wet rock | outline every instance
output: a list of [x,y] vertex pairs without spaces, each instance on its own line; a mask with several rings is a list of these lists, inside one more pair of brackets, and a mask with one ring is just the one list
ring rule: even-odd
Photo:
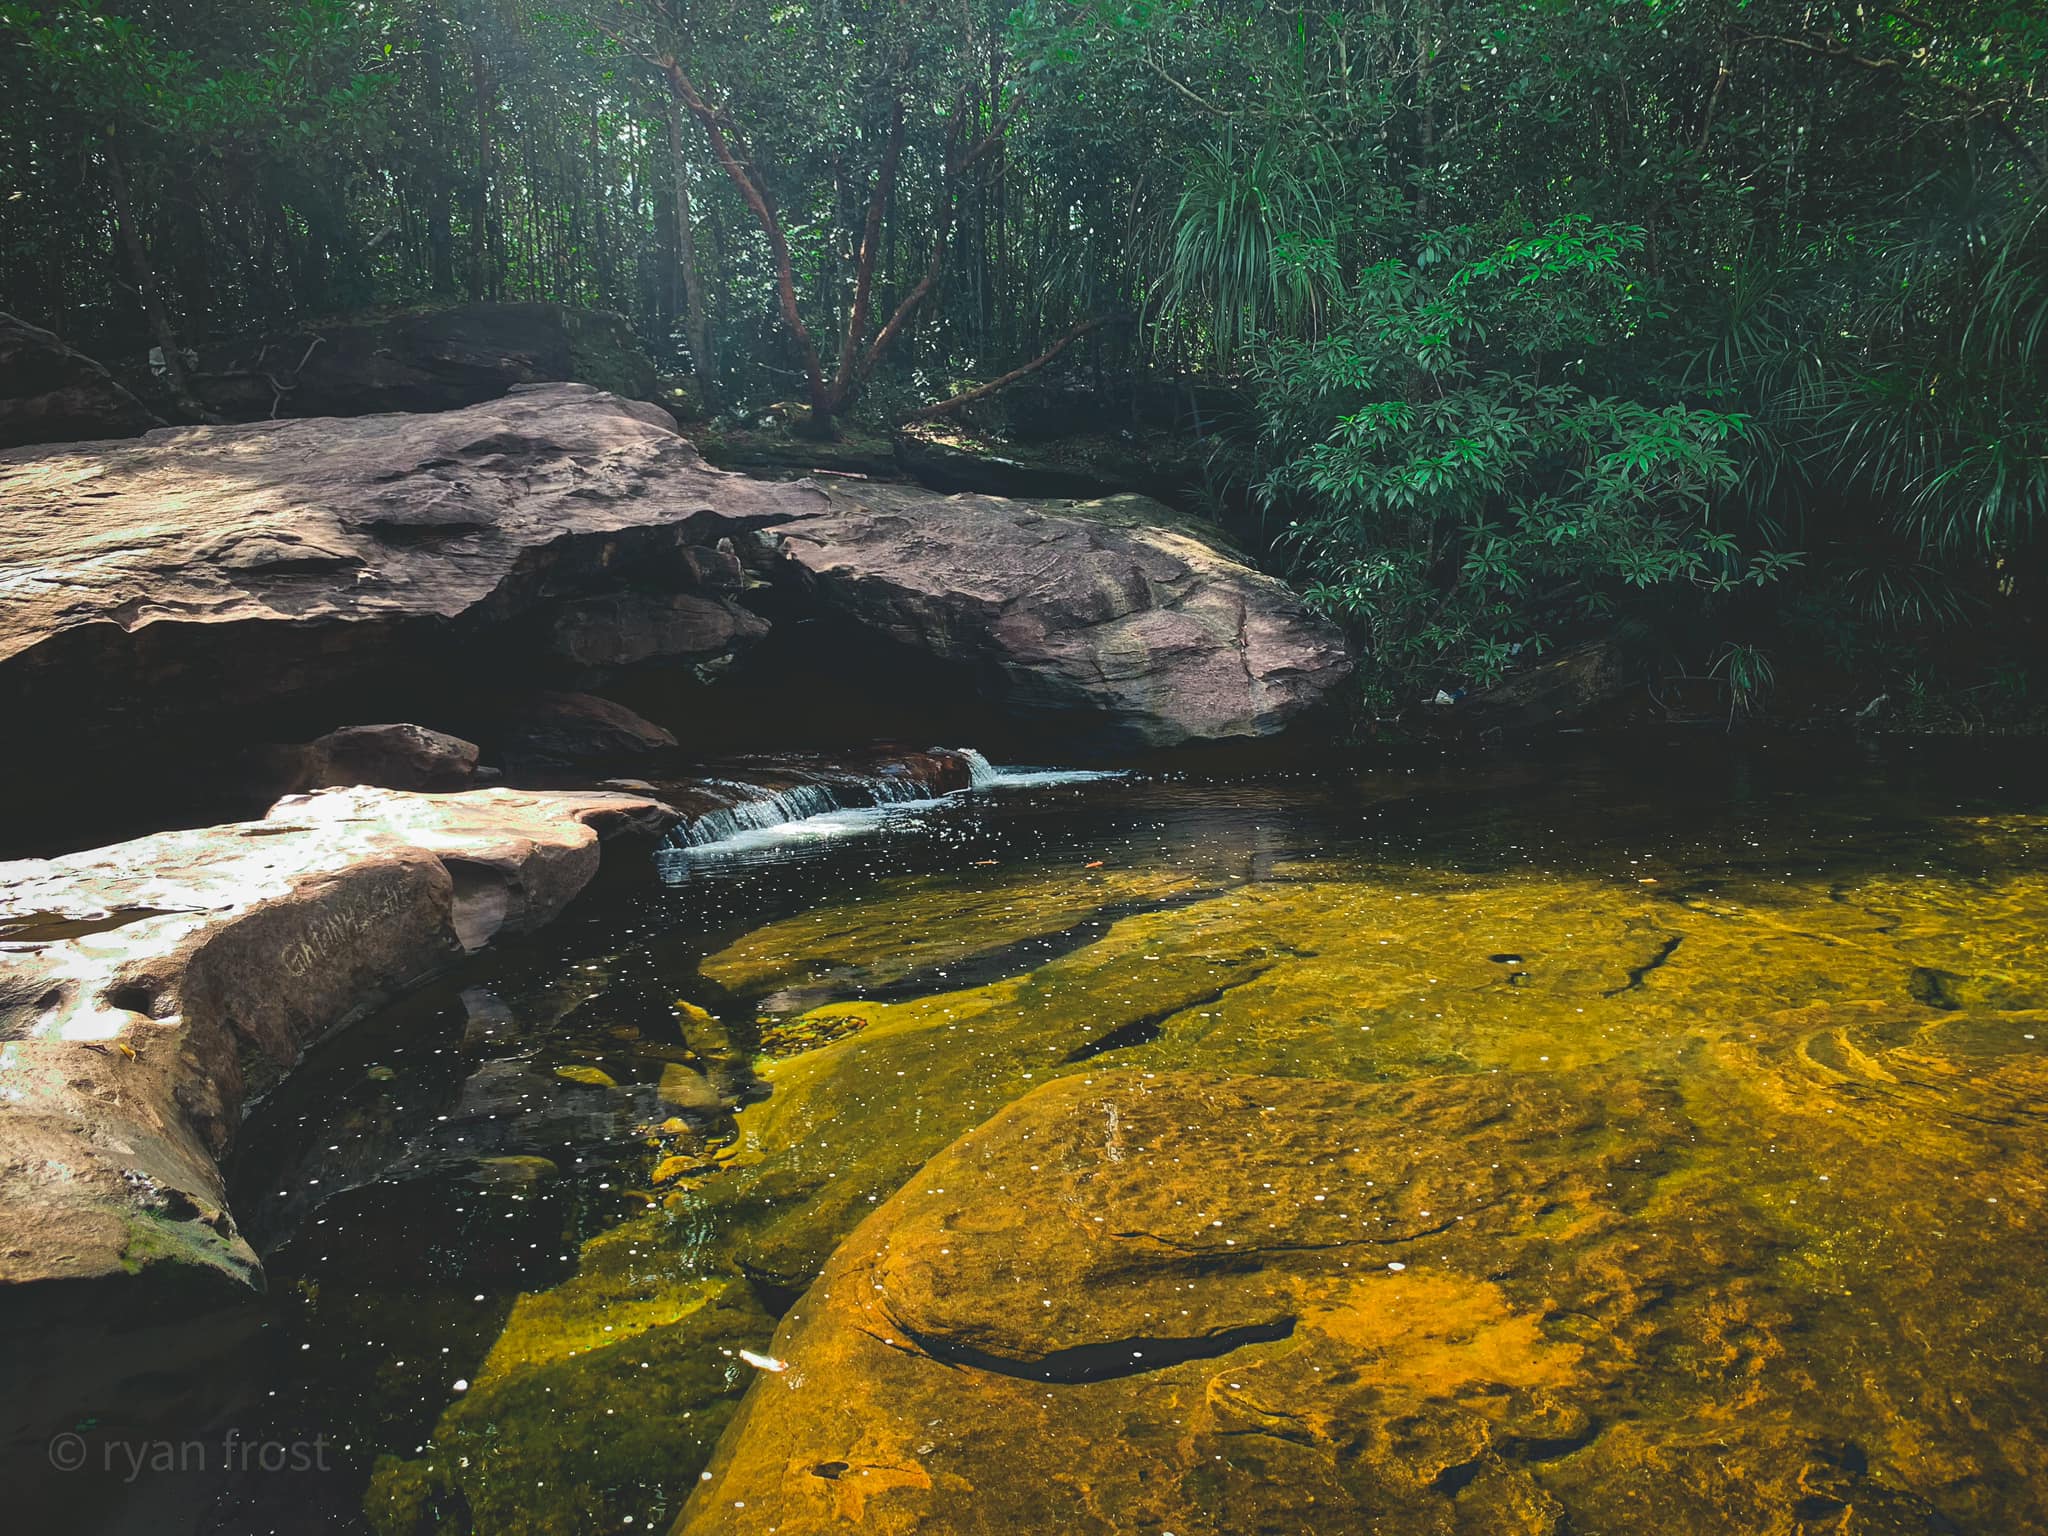
[[345,727],[281,754],[288,777],[283,793],[300,793],[323,788],[361,785],[420,792],[449,792],[468,788],[475,779],[479,757],[479,747],[458,737],[411,724],[382,724]]
[[[1998,1326],[1967,1301],[1979,1280],[1915,1271],[1892,1286],[1877,1266],[1846,1285],[1830,1214],[1761,1209],[1730,1173],[1748,1145],[1720,1147],[1713,1089],[1698,1103],[1629,1069],[1532,1077],[1491,1074],[1375,1084],[1122,1071],[1068,1078],[1030,1093],[938,1154],[843,1243],[768,1346],[789,1372],[755,1382],[677,1531],[820,1533],[850,1522],[881,1530],[1235,1533],[1250,1530],[1599,1533],[1793,1530],[1784,1517],[1926,1536],[2040,1509],[2004,1469],[2042,1446],[2041,1414],[2026,1408],[1991,1435],[1940,1405],[2020,1365],[1977,1355]],[[1917,1219],[1937,1164],[1914,1152],[1874,1203]],[[1828,1092],[1806,1115],[1818,1135],[1844,1136],[1843,1098]],[[1778,1153],[1822,1145],[1772,1120]],[[1766,1038],[1812,1037],[1790,1020]],[[1802,1197],[1829,1200],[1809,1174]],[[1939,1242],[1951,1257],[1981,1244]]]
[[857,1230],[777,1332],[771,1351],[792,1368],[749,1392],[678,1532],[828,1531],[849,1520],[881,1529],[1137,1531],[1556,1529],[1560,1508],[1532,1473],[1532,1457],[1563,1455],[1594,1438],[1593,1384],[1621,1364],[1551,1304],[1553,1239],[1537,1229],[1549,1211],[1580,1245],[1621,1232],[1648,1190],[1659,1139],[1674,1130],[1669,1098],[1635,1089],[1610,1102],[1561,1085],[1449,1079],[1396,1087],[1173,1074],[1117,1074],[1044,1086],[940,1154]]
[[476,1182],[493,1187],[522,1189],[536,1186],[558,1177],[559,1167],[552,1159],[535,1155],[527,1154],[489,1157],[477,1159],[474,1177]]
[[462,305],[354,317],[202,346],[192,385],[204,403],[231,420],[443,411],[497,399],[519,384],[580,382],[636,400],[652,401],[659,389],[655,370],[622,316],[549,302]]
[[9,315],[0,314],[0,409],[0,447],[134,436],[164,423],[98,363],[69,347],[57,335]]
[[1009,971],[1044,965],[1063,947],[1076,947],[1101,934],[1114,919],[1146,909],[1182,905],[1215,887],[1198,874],[1154,869],[1044,872],[1022,880],[1013,872],[977,886],[954,875],[905,877],[883,883],[854,904],[822,904],[742,936],[701,962],[700,974],[735,995],[760,999],[778,1015],[809,1009],[835,997],[858,997],[957,978],[992,956],[1010,956]]
[[618,1087],[616,1080],[600,1068],[587,1065],[565,1065],[554,1068],[554,1077],[564,1082],[589,1088],[610,1089]]
[[244,1101],[275,1083],[316,1039],[466,954],[549,921],[594,876],[604,835],[658,836],[673,815],[657,802],[618,795],[483,792],[437,797],[361,788],[285,799],[259,822],[168,833],[62,858],[0,865],[0,1049],[9,1095],[0,1115],[0,1287],[151,1276],[150,1296],[217,1282],[260,1285],[260,1268],[227,1209],[217,1161],[229,1147]]
[[[2043,1523],[2048,1407],[2032,1389],[2048,1299],[2028,1285],[2048,1209],[2039,1106],[2048,1095],[2047,1024],[1986,989],[1960,1009],[1915,1000],[1915,968],[2018,981],[2048,933],[2037,818],[1997,828],[1949,827],[1963,874],[1886,854],[1903,872],[1788,882],[1786,853],[1740,846],[1696,885],[1595,853],[1577,874],[1522,865],[1420,869],[1405,859],[1267,858],[1241,883],[1179,846],[1144,870],[891,883],[763,927],[705,963],[706,977],[740,996],[810,994],[785,1043],[816,1047],[759,1068],[770,1097],[738,1113],[739,1141],[708,1153],[721,1172],[664,1184],[662,1221],[634,1224],[629,1244],[650,1274],[745,1274],[750,1292],[802,1324],[856,1250],[845,1241],[883,1202],[923,1192],[947,1224],[887,1285],[921,1299],[909,1323],[982,1353],[930,1351],[895,1331],[900,1379],[856,1355],[765,1336],[758,1316],[703,1310],[677,1321],[676,1358],[728,1358],[742,1347],[792,1362],[754,1393],[846,1394],[838,1428],[858,1436],[874,1392],[883,1402],[874,1453],[783,1440],[792,1485],[837,1484],[872,1529],[921,1515],[930,1530],[1115,1530],[1117,1517],[1159,1516],[1142,1531],[1351,1530],[1791,1533],[1791,1509],[1854,1531],[2026,1530]],[[1287,1077],[1252,1105],[1210,1100],[1094,1178],[1029,1146],[1020,1176],[953,1180],[947,1147],[1055,1077],[1077,1094],[1185,1074]],[[1267,1249],[1321,1233],[1283,1201],[1342,1194],[1339,1214],[1453,1218],[1379,1247],[1377,1276],[1410,1286],[1396,1310],[1319,1337],[1310,1325],[1142,1376],[1100,1377],[1105,1340],[1232,1341],[1314,1277],[1315,1247]],[[1129,1163],[1143,1154],[1166,1188],[1217,1190],[1225,1229],[1166,1227]],[[586,1403],[565,1423],[535,1394],[518,1435],[598,1447],[614,1421]],[[573,1529],[590,1484],[549,1478],[519,1518]],[[1097,1246],[1112,1253],[1134,1231],[1173,1238],[1105,1270],[1088,1259],[1087,1233],[1115,1211],[1138,1219]],[[1576,1351],[1572,1385],[1539,1402],[1507,1365]],[[923,1470],[951,1503],[898,1508],[886,1479]],[[1084,910],[1157,895],[1170,904],[1090,929]],[[1131,1492],[1080,1439],[1117,1447],[1146,1482]],[[695,1486],[702,1463],[682,1454],[667,1470],[665,1510]],[[1286,1130],[1313,1092],[1333,1094],[1323,1130]],[[1318,1495],[1314,1507],[1265,1501],[1291,1486]],[[1341,1166],[1347,1182],[1305,1190],[1302,1179]],[[1215,1431],[1206,1446],[1181,1437],[1202,1413]],[[1340,1279],[1360,1269],[1355,1253],[1330,1249]],[[1334,1462],[1354,1504],[1324,1491]],[[905,1452],[896,1411],[921,1416]]]
[[669,1063],[664,1067],[658,1089],[658,1095],[663,1105],[687,1115],[702,1116],[717,1114],[727,1106],[728,1101],[718,1086],[704,1074],[679,1063]]
[[707,1337],[766,1338],[773,1325],[744,1283],[691,1276],[680,1267],[654,1261],[672,1217],[659,1211],[627,1222],[585,1245],[578,1275],[558,1288],[520,1297],[477,1377],[435,1425],[431,1447],[419,1459],[379,1458],[363,1506],[378,1536],[406,1536],[423,1528],[463,1529],[505,1536],[555,1536],[562,1532],[642,1529],[665,1501],[665,1470],[679,1463],[699,1464],[707,1457],[753,1373],[732,1354],[704,1344]]

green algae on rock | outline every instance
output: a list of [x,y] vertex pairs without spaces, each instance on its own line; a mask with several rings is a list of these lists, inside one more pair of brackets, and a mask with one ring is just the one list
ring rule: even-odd
[[379,1536],[405,1536],[438,1529],[504,1536],[560,1536],[613,1531],[661,1503],[673,1467],[701,1465],[737,1404],[748,1369],[729,1351],[704,1345],[707,1338],[767,1338],[774,1324],[741,1282],[696,1274],[663,1229],[669,1217],[655,1211],[614,1228],[584,1245],[578,1274],[560,1286],[520,1297],[474,1381],[441,1418],[424,1455],[410,1460],[388,1455],[377,1462],[364,1507]]

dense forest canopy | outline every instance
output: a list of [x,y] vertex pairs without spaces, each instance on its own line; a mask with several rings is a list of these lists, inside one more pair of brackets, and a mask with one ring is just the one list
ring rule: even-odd
[[850,418],[886,422],[1059,350],[1055,369],[1226,387],[1233,409],[1197,416],[1210,448],[1206,501],[1360,633],[1373,709],[1498,677],[1514,655],[1606,630],[1718,676],[1737,710],[1758,699],[1786,658],[1819,656],[1896,688],[1978,718],[2022,702],[2043,580],[2048,477],[2048,6],[1951,0],[1358,0],[1315,7],[1199,0],[814,0],[761,7],[720,0],[301,0],[0,5],[0,285],[6,308],[110,359],[159,348],[174,391],[185,347],[370,306],[539,297],[620,311],[712,411],[800,401],[819,431]]

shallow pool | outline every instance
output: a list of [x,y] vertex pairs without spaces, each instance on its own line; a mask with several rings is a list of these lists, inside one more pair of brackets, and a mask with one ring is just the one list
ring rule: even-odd
[[[77,1506],[103,1529],[621,1532],[671,1526],[747,1390],[790,1390],[754,1363],[837,1245],[943,1148],[1048,1081],[1122,1073],[1244,1074],[1378,1085],[1325,1131],[1333,1156],[1400,1139],[1412,1164],[1497,1174],[1452,1215],[1375,1237],[1368,1261],[1405,1289],[1319,1303],[1317,1326],[1046,1392],[1058,1425],[1020,1450],[969,1426],[1002,1410],[1001,1381],[960,1363],[914,1388],[933,1431],[903,1456],[970,1489],[978,1528],[1009,1529],[1056,1505],[1060,1530],[1768,1531],[2011,1532],[2048,1528],[2048,789],[2034,762],[1973,746],[1739,745],[1704,739],[1650,747],[1354,765],[1312,773],[1027,781],[733,847],[653,871],[618,871],[559,926],[333,1041],[257,1113],[233,1169],[242,1224],[265,1249],[273,1289],[256,1334],[106,1410],[139,1434],[154,1415],[332,1451],[326,1472],[139,1478]],[[841,1473],[792,1470],[787,1498],[719,1529],[896,1529],[889,1488],[848,1500]],[[1212,1406],[1252,1371],[1287,1388],[1263,1418]],[[820,1368],[802,1389],[856,1406],[879,1386]],[[1217,1284],[1276,1285],[1261,1263],[1231,1255]],[[1365,1162],[1322,1189],[1366,1211]],[[1262,1173],[1275,1203],[1327,1200]]]

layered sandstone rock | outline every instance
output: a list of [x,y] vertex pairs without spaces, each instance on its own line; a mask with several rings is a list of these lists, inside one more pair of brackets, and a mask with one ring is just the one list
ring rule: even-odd
[[285,799],[261,821],[163,834],[64,858],[0,864],[0,1286],[154,1276],[151,1297],[221,1281],[260,1285],[260,1269],[228,1210],[219,1167],[246,1100],[275,1083],[313,1041],[466,954],[551,920],[597,872],[601,836],[663,833],[674,817],[659,801],[621,794],[484,791],[438,796],[359,788]]
[[[246,729],[259,709],[316,710],[327,697],[471,696],[479,685],[589,686],[593,673],[634,665],[679,665],[710,676],[766,630],[745,589],[773,584],[778,614],[853,625],[955,665],[962,690],[981,689],[1008,710],[1126,746],[1265,734],[1300,716],[1348,672],[1342,640],[1287,590],[1151,502],[1032,503],[878,486],[759,482],[708,468],[660,409],[564,383],[521,387],[502,399],[456,411],[165,430],[140,439],[0,454],[0,708],[26,739],[132,739],[140,731],[201,735]],[[76,704],[89,679],[95,708],[82,718]]]

